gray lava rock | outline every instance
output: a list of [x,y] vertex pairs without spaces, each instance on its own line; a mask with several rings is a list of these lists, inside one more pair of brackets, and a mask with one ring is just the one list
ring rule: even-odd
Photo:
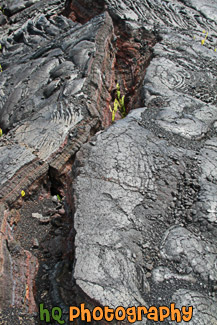
[[[195,313],[189,324],[196,325],[216,324],[217,303],[214,294],[217,276],[216,250],[217,228],[216,214],[217,202],[217,165],[216,132],[217,125],[216,54],[214,50],[217,40],[216,3],[212,0],[205,2],[193,0],[172,1],[160,0],[130,0],[95,2],[86,0],[78,1],[67,1],[68,18],[62,15],[66,3],[58,0],[2,0],[1,5],[7,17],[0,16],[1,65],[3,70],[0,74],[0,126],[5,134],[0,138],[1,198],[4,204],[14,202],[21,192],[52,169],[59,172],[81,147],[82,143],[86,143],[76,157],[73,167],[74,176],[73,193],[75,200],[75,254],[73,280],[89,298],[109,307],[140,305],[170,304],[173,299],[179,306],[193,305]],[[0,269],[4,271],[0,279],[0,304],[10,305],[15,301],[21,306],[21,296],[28,280],[30,287],[31,302],[27,309],[33,311],[35,306],[32,288],[37,267],[36,259],[20,248],[20,257],[6,242],[13,237],[7,222],[7,206],[1,205],[0,228],[8,232],[1,231]],[[108,104],[112,97],[114,80],[124,78],[123,85],[136,78],[134,70],[143,69],[145,75],[139,92],[132,88],[126,95],[126,104],[134,95],[141,108],[133,111],[126,117],[96,135],[88,142],[99,125],[108,126],[111,120]],[[144,66],[136,69],[132,62],[132,69],[119,76],[118,61],[123,60],[125,66],[129,67],[128,56],[133,56],[134,61],[140,62],[141,57],[147,50],[150,54]],[[50,256],[62,257],[65,247],[58,232],[49,245]],[[135,44],[117,37],[120,30],[130,34],[134,39]],[[204,27],[208,33],[205,43],[201,44]],[[157,43],[151,41],[150,35],[155,35]],[[57,271],[51,274],[53,283],[55,279]],[[29,275],[27,280],[20,276],[24,273]],[[55,224],[60,226],[61,218]],[[145,317],[141,324],[147,324]]]
[[162,244],[162,256],[170,260],[179,261],[186,261],[188,265],[192,268],[195,274],[199,273],[201,277],[206,279],[207,281],[211,278],[216,279],[217,277],[217,269],[216,264],[217,250],[216,245],[212,245],[211,243],[207,243],[207,241],[201,239],[194,235],[184,228],[179,226],[176,226],[169,229],[166,233],[163,239]]
[[[206,304],[207,286],[211,291],[210,282],[217,280],[217,265],[216,236],[209,236],[207,228],[201,228],[200,220],[206,220],[216,229],[216,179],[217,156],[213,128],[217,115],[216,105],[217,101],[215,86],[216,82],[216,55],[208,37],[205,47],[201,45],[202,20],[205,20],[212,32],[213,40],[217,40],[216,19],[211,13],[210,7],[214,10],[215,4],[209,0],[209,9],[204,10],[202,3],[196,5],[194,1],[173,2],[173,15],[171,9],[171,3],[155,1],[151,3],[135,1],[134,5],[129,6],[128,1],[123,1],[117,6],[112,0],[108,8],[122,19],[135,21],[140,17],[145,27],[151,29],[156,24],[162,40],[154,48],[154,57],[148,66],[143,85],[144,108],[137,110],[102,133],[94,137],[93,144],[85,144],[76,159],[77,176],[74,188],[76,207],[75,221],[76,239],[76,259],[74,275],[76,282],[86,294],[104,305],[116,306],[122,305],[155,304],[159,299],[166,304],[181,299],[180,306],[188,306],[190,296],[196,312],[189,324],[204,324],[217,322],[213,311],[217,308],[216,299],[212,300],[210,312],[206,313],[199,312]],[[155,282],[145,268],[151,261],[154,265],[153,271]],[[164,265],[165,269],[159,273],[158,265]],[[150,242],[150,253],[144,244]],[[175,196],[170,193],[177,193],[177,188],[180,195]],[[206,15],[205,19],[197,10]],[[184,292],[183,286],[188,289]]]
[[[199,324],[203,325],[208,324],[215,325],[217,321],[216,312],[216,300],[215,300],[200,293],[196,292],[188,291],[189,290],[180,289],[175,292],[172,298],[175,303],[176,303],[176,307],[180,308],[183,306],[193,306],[193,315],[192,320],[188,323],[191,324]],[[181,321],[183,322],[179,322],[179,324],[186,324],[186,322]],[[174,322],[170,322],[170,324],[174,324]]]

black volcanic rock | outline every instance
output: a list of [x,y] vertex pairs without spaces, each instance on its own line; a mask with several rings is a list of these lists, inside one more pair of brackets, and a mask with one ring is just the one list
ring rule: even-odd
[[[216,144],[217,112],[216,63],[217,25],[215,1],[174,0],[98,1],[20,0],[12,1],[1,1],[0,30],[0,63],[3,70],[0,74],[0,128],[4,131],[0,141],[1,190],[0,217],[0,309],[11,304],[30,312],[37,310],[33,292],[38,263],[32,253],[15,244],[13,230],[9,223],[10,210],[20,197],[21,190],[27,191],[43,179],[55,177],[56,183],[61,183],[63,176],[72,169],[66,195],[70,198],[73,212],[72,233],[76,235],[74,242],[68,241],[67,245],[74,247],[73,271],[70,280],[73,287],[80,288],[89,301],[110,307],[140,305],[168,305],[174,301],[179,307],[190,305],[194,308],[193,318],[188,324],[216,325],[217,235],[216,209],[217,205],[217,148]],[[125,98],[128,116],[122,120],[117,112],[113,126],[109,106],[114,103],[117,81]],[[64,305],[64,293],[56,276],[60,262],[56,264],[51,276],[53,300]],[[63,253],[61,231],[58,227],[58,237],[50,242],[50,250],[62,258]],[[29,299],[22,302],[21,293],[25,291],[28,282]],[[152,324],[144,317],[142,324]],[[13,248],[18,246],[19,255]]]

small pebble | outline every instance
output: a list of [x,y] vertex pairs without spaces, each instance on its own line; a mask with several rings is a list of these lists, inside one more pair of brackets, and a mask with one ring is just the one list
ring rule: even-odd
[[33,241],[33,248],[38,248],[39,247],[39,243],[37,238],[34,238]]
[[62,207],[59,211],[58,209],[58,213],[61,215],[64,215],[65,213],[65,211]]

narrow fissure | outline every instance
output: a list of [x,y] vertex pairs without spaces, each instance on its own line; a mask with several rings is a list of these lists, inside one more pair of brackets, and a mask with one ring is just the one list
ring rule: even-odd
[[[130,25],[114,16],[104,0],[98,2],[90,3],[85,0],[81,1],[71,0],[66,1],[66,8],[63,14],[74,21],[84,24],[101,13],[107,11],[112,19],[114,28],[114,38],[112,41],[112,48],[115,52],[113,78],[113,83],[110,88],[110,99],[106,98],[106,115],[110,114],[110,121],[111,119],[111,114],[109,111],[109,104],[112,108],[116,95],[116,84],[119,83],[120,87],[121,95],[125,97],[125,105],[127,114],[133,109],[141,107],[143,103],[142,92],[142,86],[146,70],[153,56],[153,47],[160,39],[156,32],[151,32],[147,30],[142,26],[134,26],[134,24]],[[104,117],[103,122],[103,126],[109,126],[108,118]],[[117,116],[116,119],[120,119],[122,115],[117,112]]]
[[[68,306],[78,306],[82,303],[85,303],[85,307],[91,309],[101,304],[91,299],[75,284],[73,277],[73,268],[75,260],[75,244],[74,242],[76,234],[74,227],[74,206],[72,190],[73,179],[76,177],[76,167],[73,160],[68,165],[68,173],[66,179],[68,179],[68,183],[62,181],[62,189],[60,180],[61,176],[57,174],[55,170],[50,169],[51,187],[51,194],[54,195],[60,193],[65,198],[64,207],[66,213],[63,219],[61,232],[64,249],[64,256],[60,259],[56,259],[55,262],[50,260],[49,273],[46,266],[41,266],[35,286],[39,288],[47,284],[47,291],[50,291],[47,302],[48,308],[52,308],[52,306],[61,306],[64,314],[64,319],[68,322],[68,315],[69,313]],[[157,43],[157,38],[155,34],[148,31],[141,27],[136,32],[132,29],[128,28],[124,23],[113,20],[115,36],[112,46],[116,52],[114,62],[113,85],[110,90],[110,101],[106,102],[107,108],[112,105],[116,96],[116,83],[120,84],[121,95],[125,95],[125,102],[127,113],[129,113],[131,109],[140,107],[143,103],[141,92],[143,82],[146,70],[153,56],[152,48]],[[93,6],[94,11],[88,9],[84,10],[83,3],[72,2],[68,1],[66,5],[65,15],[75,21],[83,24],[102,12],[106,9],[102,1]],[[36,295],[38,305],[43,297],[43,293],[41,289]],[[86,322],[78,318],[76,324],[86,324]],[[44,285],[40,284],[40,280],[44,278]],[[49,281],[47,282],[46,274],[48,274]],[[96,323],[105,324],[105,322],[101,321]],[[109,126],[106,122],[102,126]],[[117,114],[117,120],[121,116]],[[117,321],[110,324],[118,324]],[[70,170],[74,170],[74,175]],[[93,325],[97,322],[92,321]]]
[[141,91],[144,78],[147,68],[153,56],[152,48],[156,43],[156,38],[154,34],[149,32],[143,28],[139,28],[135,31],[131,26],[131,28],[127,27],[125,23],[121,21],[114,21],[115,31],[115,35],[117,36],[116,45],[117,51],[116,56],[115,69],[116,81],[120,84],[120,88],[125,96],[125,102],[127,113],[128,113],[133,109],[141,107],[143,100],[141,95]]

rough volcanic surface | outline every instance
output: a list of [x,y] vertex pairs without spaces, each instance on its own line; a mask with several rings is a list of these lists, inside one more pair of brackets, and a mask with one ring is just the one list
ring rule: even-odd
[[[38,310],[33,296],[35,275],[38,269],[38,263],[35,255],[14,244],[17,255],[8,243],[14,240],[16,233],[14,222],[10,222],[12,206],[18,210],[23,204],[23,200],[33,199],[33,193],[39,191],[37,197],[59,193],[64,196],[64,189],[59,187],[62,182],[60,173],[67,174],[69,166],[67,165],[81,145],[100,127],[100,114],[98,110],[101,104],[100,89],[103,83],[101,74],[106,61],[105,50],[109,45],[114,35],[112,20],[106,12],[94,18],[84,26],[60,14],[64,11],[65,2],[54,0],[46,1],[1,1],[2,13],[4,17],[0,31],[1,39],[1,68],[0,81],[1,85],[0,124],[3,134],[0,141],[1,189],[0,197],[2,206],[0,223],[1,235],[1,245],[0,284],[1,288],[0,305],[1,309],[12,305],[30,312]],[[23,225],[23,237],[27,228]],[[44,191],[44,185],[51,194]],[[20,197],[23,190],[25,198]],[[47,186],[43,181],[48,178]],[[55,185],[51,184],[56,177]],[[29,219],[31,214],[29,210]]]
[[[75,185],[75,202],[76,206],[75,221],[75,255],[76,259],[74,275],[77,284],[90,296],[102,304],[115,307],[122,305],[126,307],[134,305],[168,305],[173,301],[180,306],[193,306],[194,315],[189,324],[216,324],[217,303],[216,298],[217,263],[216,172],[217,162],[216,141],[216,54],[214,50],[216,42],[216,21],[207,6],[197,5],[192,1],[186,6],[177,1],[134,2],[130,7],[127,2],[118,3],[117,13],[132,22],[141,19],[147,29],[157,29],[162,40],[154,46],[154,56],[147,69],[143,84],[143,108],[134,111],[101,134],[93,138],[91,143],[84,146],[77,156],[77,175]],[[203,29],[207,30],[210,36],[203,47],[201,43]],[[143,319],[142,323],[153,324],[150,320]],[[111,2],[111,12],[114,12],[115,3]],[[211,0],[209,4],[214,11],[215,5]]]
[[[67,319],[67,306],[84,302],[91,308],[95,306],[169,306],[172,301],[178,306],[193,306],[193,315],[189,325],[216,325],[217,296],[217,135],[217,70],[216,66],[217,26],[215,1],[177,0],[124,0],[118,1],[2,0],[0,15],[0,124],[3,134],[0,138],[0,182],[0,320],[5,324],[34,324],[39,302],[46,302],[49,307],[60,305]],[[128,116],[122,120],[118,111],[112,125],[109,106],[114,104],[117,81],[125,98]],[[140,324],[160,324],[144,317]],[[168,317],[164,324],[175,324]]]

